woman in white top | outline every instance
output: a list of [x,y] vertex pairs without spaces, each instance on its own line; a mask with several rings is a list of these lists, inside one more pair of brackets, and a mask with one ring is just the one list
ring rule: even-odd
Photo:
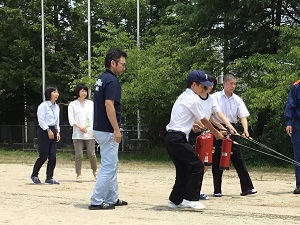
[[96,178],[97,174],[97,164],[95,150],[95,140],[92,127],[93,125],[93,110],[94,106],[92,101],[87,99],[88,95],[88,89],[86,85],[80,82],[75,88],[74,92],[77,98],[77,99],[71,102],[68,107],[68,117],[70,125],[73,127],[73,132],[72,136],[75,152],[75,168],[77,176],[76,179],[77,182],[82,182],[82,176],[81,172],[83,153],[83,148],[85,144],[94,178]]

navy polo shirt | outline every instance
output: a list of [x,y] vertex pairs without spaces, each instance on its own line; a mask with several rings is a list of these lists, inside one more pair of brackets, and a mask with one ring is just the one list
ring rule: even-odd
[[108,118],[106,111],[105,104],[105,100],[114,100],[114,106],[116,111],[116,115],[117,121],[120,128],[121,122],[121,107],[120,103],[121,95],[121,85],[118,79],[110,70],[106,69],[106,71],[98,77],[95,84],[94,97],[94,118],[93,129],[97,131],[109,132],[113,133],[114,130]]
[[299,80],[293,84],[290,90],[286,104],[284,113],[285,123],[286,121],[286,126],[292,125],[293,118],[294,119],[300,119],[300,80]]

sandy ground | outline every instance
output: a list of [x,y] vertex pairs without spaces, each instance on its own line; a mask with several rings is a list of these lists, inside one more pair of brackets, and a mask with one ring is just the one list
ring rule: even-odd
[[[82,224],[86,225],[93,224],[133,224],[138,225],[159,224],[210,224],[217,225],[222,224],[239,225],[243,224],[248,225],[267,224],[265,225],[300,224],[300,196],[291,194],[294,188],[294,179],[293,170],[288,173],[276,173],[250,172],[255,187],[259,192],[255,195],[241,197],[239,183],[235,170],[225,171],[223,179],[223,197],[219,198],[212,197],[208,200],[201,202],[206,205],[206,209],[202,211],[172,210],[166,207],[167,200],[174,181],[174,169],[172,165],[126,164],[120,164],[118,177],[119,181],[120,198],[129,202],[128,206],[118,207],[114,210],[99,210],[91,211],[87,209],[92,191],[94,186],[94,182],[91,171],[86,167],[83,171],[83,183],[76,183],[73,165],[57,165],[55,172],[55,178],[60,181],[62,185],[33,185],[29,178],[33,165],[15,164],[0,164],[1,177],[0,198],[0,224],[4,225],[9,224],[21,225],[32,224],[40,224],[45,225],[52,224]],[[212,190],[212,177],[210,169],[204,176],[203,192],[211,196]],[[40,177],[44,182],[45,166],[41,169]]]

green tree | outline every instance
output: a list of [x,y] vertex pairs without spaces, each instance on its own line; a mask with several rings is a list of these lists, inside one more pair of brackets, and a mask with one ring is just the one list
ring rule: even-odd
[[[22,110],[25,102],[30,106],[39,104],[42,100],[42,73],[41,52],[42,48],[41,31],[41,4],[40,0],[25,1],[18,0],[14,1],[0,1],[0,27],[1,31],[0,38],[0,89],[2,93],[0,100],[2,106],[0,123],[5,122],[11,124],[21,124],[27,112]],[[60,100],[63,101],[70,96],[69,83],[73,78],[72,74],[77,74],[78,60],[82,53],[83,39],[78,37],[77,33],[73,32],[72,24],[81,22],[71,17],[71,12],[69,4],[67,0],[59,0],[53,1],[49,0],[44,3],[45,19],[45,45],[46,67],[46,85],[52,84],[56,84],[61,92],[61,96]],[[14,102],[13,106],[8,103]]]
[[165,127],[169,121],[172,106],[178,96],[185,88],[185,80],[188,73],[193,69],[202,69],[208,71],[214,68],[218,68],[219,60],[217,52],[210,50],[209,39],[200,39],[195,43],[188,32],[184,32],[179,35],[176,35],[178,27],[174,26],[163,26],[154,28],[151,32],[156,35],[151,44],[144,45],[134,56],[136,60],[135,66],[136,76],[132,76],[123,86],[124,94],[123,103],[126,110],[126,115],[132,115],[127,117],[128,122],[135,124],[136,118],[136,112],[137,108],[141,109],[142,119],[142,124],[149,128],[151,136],[157,137],[159,130],[165,130]]
[[[185,24],[190,30],[197,31],[199,37],[205,37],[209,36],[218,41],[222,50],[224,66],[224,68],[233,61],[238,58],[247,57],[256,53],[265,54],[277,54],[277,44],[278,32],[272,28],[275,26],[279,26],[283,24],[293,24],[299,22],[299,1],[269,0],[258,1],[248,0],[218,0],[208,2],[204,0],[194,0],[192,1],[175,1],[177,4],[170,6],[168,15],[176,15],[177,18],[176,23]],[[165,21],[170,22],[167,18]]]
[[292,157],[292,151],[289,137],[285,134],[285,126],[283,116],[284,109],[290,87],[294,82],[300,78],[300,47],[300,26],[293,27],[287,27],[275,28],[280,33],[278,45],[278,54],[256,54],[246,59],[237,59],[230,69],[235,69],[243,80],[245,89],[242,95],[246,102],[252,115],[249,123],[254,127],[253,137],[257,138],[264,144],[288,156]]
[[[38,52],[41,48],[38,30],[39,28],[36,23],[39,17],[35,16],[38,12],[37,6],[32,2],[24,1],[2,1],[0,4],[0,27],[1,31],[0,36],[0,89],[2,94],[0,98],[1,106],[1,116],[0,123],[4,122],[11,123],[20,123],[24,118],[24,109],[24,105],[25,97],[29,100],[36,100],[34,96],[37,92],[40,85],[38,80],[40,68],[38,64],[41,60],[40,52]],[[14,105],[10,103],[14,101]]]

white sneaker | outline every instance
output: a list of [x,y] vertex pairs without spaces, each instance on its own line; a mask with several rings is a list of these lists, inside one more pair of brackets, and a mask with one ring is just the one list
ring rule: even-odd
[[82,176],[77,176],[76,178],[76,182],[81,183],[82,183]]
[[205,206],[198,201],[189,201],[185,199],[184,199],[181,204],[183,206],[187,208],[191,208],[197,210],[205,209]]
[[173,202],[169,200],[167,204],[167,207],[173,209],[179,208],[183,208],[183,206],[181,204],[177,205],[173,203]]

